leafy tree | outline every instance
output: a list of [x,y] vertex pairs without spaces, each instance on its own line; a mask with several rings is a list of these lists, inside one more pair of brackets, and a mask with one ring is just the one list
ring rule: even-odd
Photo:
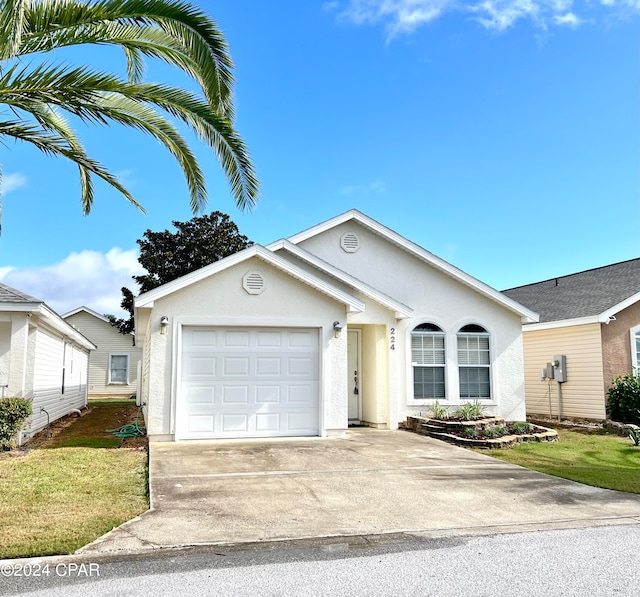
[[[205,207],[207,198],[205,179],[197,159],[169,116],[183,123],[214,151],[226,175],[238,207],[242,209],[254,207],[258,194],[258,184],[247,149],[233,126],[232,62],[225,39],[215,22],[200,9],[184,0],[0,0],[0,101],[6,108],[0,117],[0,137],[30,142],[46,154],[68,158],[77,165],[80,177],[82,207],[86,215],[94,202],[93,176],[106,181],[135,205],[142,208],[122,184],[98,161],[89,156],[63,113],[78,117],[82,121],[105,125],[116,123],[142,131],[157,139],[174,155],[182,170],[189,189],[191,208],[195,214]],[[127,77],[90,68],[50,62],[57,48],[82,44],[116,46],[122,49],[127,63]],[[201,93],[143,80],[145,55],[178,68],[197,84]],[[24,59],[38,55],[35,61]],[[41,54],[46,61],[39,62]]]
[[[142,293],[146,292],[235,253],[252,244],[246,236],[240,234],[236,224],[231,221],[228,215],[216,211],[206,216],[196,217],[186,222],[173,221],[176,232],[165,230],[161,232],[145,231],[144,238],[137,240],[140,250],[140,256],[138,260],[147,273],[133,277]],[[117,319],[113,316],[107,316],[115,327],[125,334],[133,331],[134,293],[129,289],[123,286],[121,307],[131,315],[126,319]]]

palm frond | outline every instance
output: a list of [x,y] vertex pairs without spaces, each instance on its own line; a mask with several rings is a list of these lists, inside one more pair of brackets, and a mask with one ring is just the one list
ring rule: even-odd
[[[226,42],[216,23],[195,6],[176,0],[103,0],[92,4],[65,0],[48,0],[48,2],[29,2],[24,15],[25,29],[20,54],[36,51],[44,51],[67,45],[86,43],[97,43],[94,38],[101,36],[98,43],[123,45],[122,31],[112,25],[130,25],[130,34],[138,28],[158,28],[166,33],[191,61],[192,70],[189,74],[198,80],[208,100],[231,117],[232,109],[233,65]],[[153,55],[182,69],[186,66],[183,59],[176,60],[178,53],[164,52],[161,46],[152,47],[147,46],[147,55]],[[110,31],[120,34],[120,39],[111,40]],[[128,45],[135,45],[135,35],[128,40]]]
[[[61,156],[67,158],[81,167],[85,168],[88,173],[94,174],[108,183],[122,194],[139,209],[144,212],[144,209],[118,180],[103,165],[89,157],[84,150],[70,147],[68,141],[61,135],[33,124],[20,121],[5,121],[0,123],[0,136],[5,136],[28,142],[32,144],[45,153],[54,156]],[[91,206],[83,206],[83,211],[86,215]]]
[[[142,131],[160,141],[176,159],[182,170],[189,189],[191,206],[195,214],[206,205],[206,189],[204,177],[194,153],[167,115],[184,123],[214,151],[226,175],[239,209],[252,208],[258,199],[259,186],[247,148],[234,127],[232,102],[233,66],[226,42],[216,23],[197,7],[183,0],[0,0],[0,91],[0,103],[11,108],[17,120],[0,121],[0,135],[30,142],[46,153],[66,157],[78,165],[81,180],[83,211],[87,214],[94,200],[92,176],[101,177],[139,207],[131,195],[103,165],[89,157],[62,112],[72,114],[84,121],[105,125],[114,122]],[[112,45],[122,49],[126,59],[128,79],[89,68],[46,63],[31,65],[20,57],[80,44]],[[179,69],[198,83],[203,96],[170,86],[143,82],[145,57],[160,60]]]

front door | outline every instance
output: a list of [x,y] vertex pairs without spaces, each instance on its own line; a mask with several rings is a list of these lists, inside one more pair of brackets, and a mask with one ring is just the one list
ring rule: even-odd
[[361,373],[361,330],[348,330],[347,334],[348,350],[348,376],[347,380],[348,394],[348,424],[353,425],[361,424],[362,416],[362,398],[360,385]]

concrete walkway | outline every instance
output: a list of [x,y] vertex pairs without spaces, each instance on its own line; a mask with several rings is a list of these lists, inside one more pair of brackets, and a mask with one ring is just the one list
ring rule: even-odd
[[400,533],[439,536],[635,523],[640,523],[640,496],[591,487],[538,473],[409,432],[362,429],[349,431],[344,439],[221,440],[150,444],[151,510],[78,551],[87,555],[150,550],[169,547]]

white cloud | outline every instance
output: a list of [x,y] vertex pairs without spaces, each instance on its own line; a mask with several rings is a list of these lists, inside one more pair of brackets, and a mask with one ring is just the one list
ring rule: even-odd
[[23,186],[26,184],[27,180],[25,176],[19,173],[10,173],[2,176],[0,183],[0,191],[2,195],[6,195],[10,193],[18,188]]
[[372,194],[381,195],[386,194],[386,187],[383,181],[379,180],[379,179],[367,184],[351,185],[346,185],[340,188],[340,193],[344,195],[353,195],[351,194],[368,195]]
[[555,16],[553,20],[555,24],[567,26],[571,28],[576,28],[584,22],[584,21],[571,12],[569,12],[564,15]]
[[[584,19],[574,7],[574,0],[348,0],[337,12],[337,20],[358,25],[370,25],[381,24],[385,26],[389,40],[401,34],[410,34],[422,26],[437,19],[446,13],[457,12],[470,15],[484,27],[491,30],[503,31],[515,25],[520,20],[530,20],[538,29],[545,30],[550,26],[555,26],[575,28],[593,19]],[[599,0],[599,4],[607,10],[614,11],[623,16],[640,11],[640,0]],[[588,1],[579,6],[587,12],[596,9],[596,4]]]
[[106,253],[87,250],[71,254],[61,261],[52,265],[38,267],[14,268],[8,267],[0,268],[0,278],[2,282],[44,301],[60,315],[79,306],[86,306],[101,314],[110,313],[119,316],[123,315],[120,305],[122,286],[135,288],[131,276],[142,273],[143,269],[137,261],[138,253],[137,249],[125,250],[113,248]]

